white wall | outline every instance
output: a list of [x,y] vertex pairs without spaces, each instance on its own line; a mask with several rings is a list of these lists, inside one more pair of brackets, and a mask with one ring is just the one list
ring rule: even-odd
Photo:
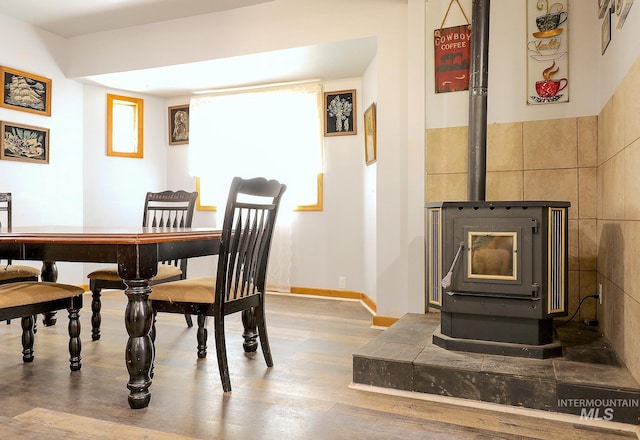
[[[419,66],[424,63],[423,55],[408,61],[409,38],[420,38],[422,27],[413,20],[411,37],[407,29],[408,13],[406,0],[310,0],[305,1],[281,0],[247,8],[73,38],[58,45],[47,42],[50,53],[69,78],[194,61],[365,37],[375,37],[378,45],[375,65],[370,67],[365,88],[360,77],[328,83],[327,87],[358,89],[358,135],[328,139],[325,185],[325,211],[321,213],[300,213],[296,229],[293,283],[301,286],[332,289],[338,287],[338,276],[347,277],[347,289],[366,292],[377,300],[379,314],[400,317],[405,312],[423,309],[424,294],[419,282],[409,281],[423,277],[424,267],[420,257],[410,258],[409,245],[422,240],[421,219],[409,218],[409,211],[422,213],[423,198],[420,191],[408,191],[410,178],[423,163],[415,163],[422,153],[408,150],[408,120],[424,113],[423,99],[411,102],[418,107],[413,113],[408,101],[408,65]],[[127,206],[126,222],[138,223],[130,213],[137,211],[141,193],[153,187],[190,185],[185,156],[188,147],[168,147],[166,136],[166,106],[185,103],[145,99],[145,160],[107,158],[104,154],[104,114],[103,89],[88,86],[84,89],[71,81],[77,88],[75,108],[64,116],[77,113],[79,117],[71,119],[75,133],[85,131],[72,144],[79,176],[72,188],[78,196],[73,212],[78,223],[125,221],[125,217],[102,212],[99,200],[119,200],[124,195]],[[365,170],[362,113],[374,97],[378,106],[378,163]],[[208,224],[216,215],[200,211],[193,222]],[[422,138],[424,127],[413,124],[412,143]],[[419,12],[424,5],[421,0],[409,0]],[[20,57],[14,54],[12,65],[24,67]],[[190,264],[190,275],[197,275],[199,269]],[[165,159],[153,156],[156,151],[164,151]],[[365,219],[374,212],[375,226]],[[86,282],[83,271],[76,282]],[[375,196],[375,201],[366,200],[369,194]],[[341,25],[335,26],[338,13]]]
[[322,212],[298,212],[294,214],[293,235],[292,285],[297,286],[338,289],[338,277],[346,277],[346,289],[364,291],[362,217],[363,219],[363,187],[362,176],[364,168],[363,137],[363,108],[361,78],[354,78],[323,83],[324,92],[356,89],[356,135],[324,137],[324,206]]
[[[99,211],[99,199],[126,197],[132,213],[139,209],[141,194],[149,188],[184,187],[193,183],[185,168],[188,146],[168,147],[166,107],[187,102],[145,98],[146,149],[144,161],[104,157],[104,89],[83,86],[66,78],[223,57],[354,38],[375,37],[378,45],[376,60],[361,79],[345,79],[343,84],[359,89],[359,123],[369,101],[375,99],[378,107],[378,163],[364,168],[362,134],[330,141],[331,169],[326,170],[325,206],[337,212],[348,206],[354,221],[331,213],[299,213],[308,217],[298,226],[296,271],[292,279],[298,285],[321,288],[337,288],[337,277],[347,276],[347,289],[362,291],[376,299],[380,315],[399,316],[408,311],[419,311],[423,305],[422,207],[423,203],[424,128],[418,120],[426,120],[426,127],[466,125],[468,100],[466,93],[434,94],[433,89],[432,48],[430,42],[434,28],[439,27],[447,1],[398,0],[306,1],[281,0],[247,8],[63,40],[37,31],[10,18],[0,16],[0,26],[21,44],[6,46],[0,56],[1,64],[53,78],[53,116],[49,118],[0,108],[0,119],[52,128],[52,163],[48,166],[0,161],[0,183],[15,193],[19,224],[63,222],[69,224],[122,221],[125,217]],[[605,56],[600,56],[600,22],[595,15],[595,6],[570,0],[572,97],[570,103],[544,106],[525,106],[523,75],[526,63],[525,2],[493,0],[491,22],[489,123],[597,114],[638,54],[638,7],[633,7],[624,30],[613,30],[612,42]],[[356,238],[339,236],[338,244],[327,242],[337,223],[345,231],[359,231]],[[198,212],[194,221],[196,225],[209,225],[216,218],[212,212]],[[375,232],[368,231],[371,209],[375,209]],[[77,274],[75,282],[84,281],[84,270],[72,265]],[[345,26],[332,26],[337,10]],[[468,14],[471,10],[471,0],[462,0]],[[425,40],[426,56],[420,49]],[[424,94],[428,104],[425,117]],[[427,80],[416,86],[421,77]]]
[[[363,256],[364,290],[371,299],[377,302],[377,287],[376,283],[377,265],[377,242],[376,238],[377,224],[377,196],[376,192],[377,162],[365,167],[363,175],[363,190],[362,197],[364,206],[362,222],[363,240]],[[372,103],[377,103],[377,85],[378,77],[377,72],[378,62],[376,57],[367,68],[362,79],[362,103],[365,111]]]
[[[0,15],[0,28],[4,37],[0,57],[1,65],[52,79],[52,111],[50,117],[0,107],[0,120],[50,129],[50,164],[41,164],[1,160],[0,165],[0,191],[13,193],[14,226],[41,225],[81,225],[83,221],[83,127],[82,84],[66,79],[49,49],[64,45],[64,40],[54,35],[40,32],[14,19]],[[78,282],[82,277],[82,264],[60,263],[58,280],[62,282]],[[33,267],[41,267],[40,262],[32,262]]]
[[[166,176],[168,145],[166,130],[167,110],[164,99],[86,85],[83,91],[84,136],[82,142],[84,154],[84,176],[83,180],[84,196],[83,203],[84,209],[83,224],[95,226],[111,226],[115,225],[136,227],[141,225],[145,196],[148,191],[162,191],[168,189]],[[108,93],[119,94],[143,99],[144,127],[143,158],[129,158],[106,156],[106,97]],[[95,264],[85,264],[83,269],[85,274],[100,266]]]
[[[423,292],[408,292],[409,259],[407,253],[407,111],[407,2],[403,0],[304,1],[280,0],[247,8],[79,37],[69,40],[68,57],[59,54],[68,76],[75,77],[197,61],[328,42],[375,36],[378,43],[376,88],[378,109],[378,148],[375,241],[375,282],[379,313],[398,317],[407,311],[410,294],[422,298]],[[292,283],[307,287],[337,289],[339,276],[346,276],[348,289],[369,293],[364,280],[363,189],[363,136],[360,130],[357,136],[338,137],[327,142],[327,174],[325,178],[325,211],[321,213],[299,213],[296,228]],[[184,148],[171,147],[167,182],[176,183],[186,182]],[[360,79],[346,79],[330,86],[347,86],[360,90]],[[422,262],[416,261],[414,271],[423,272]],[[211,219],[212,213],[205,213],[199,217]],[[360,105],[359,126],[364,108]],[[413,202],[422,207],[421,199]],[[341,25],[335,26],[337,15]]]
[[[526,29],[527,1],[493,0],[491,4],[488,82],[488,124],[596,115],[600,109],[597,90],[598,84],[598,66],[600,62],[600,21],[596,15],[597,3],[569,0],[569,72],[571,85],[570,102],[550,105],[526,105],[527,58],[528,54]],[[427,128],[466,126],[468,122],[468,92],[434,93],[434,69],[430,67],[426,72],[427,108]],[[427,63],[432,67],[434,58],[433,30],[439,28],[449,2],[432,0],[427,3]],[[464,20],[458,8],[452,7],[445,27],[463,24]],[[472,0],[460,0],[470,22],[472,19]]]
[[426,93],[424,80],[426,73],[426,3],[421,0],[409,0],[407,12],[407,73],[408,93],[407,106],[407,138],[408,162],[406,177],[408,206],[407,217],[407,234],[406,241],[408,253],[408,299],[407,310],[416,313],[426,311],[425,288],[426,279],[425,268],[425,212],[424,208],[425,194],[425,149]]

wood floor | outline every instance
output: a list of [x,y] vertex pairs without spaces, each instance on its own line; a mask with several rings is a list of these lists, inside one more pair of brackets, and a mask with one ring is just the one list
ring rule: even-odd
[[127,338],[123,320],[125,298],[121,291],[112,291],[103,294],[103,336],[99,342],[91,342],[89,318],[90,310],[88,295],[82,313],[82,371],[71,373],[68,367],[66,316],[61,312],[56,327],[40,327],[36,336],[35,361],[31,364],[22,364],[19,321],[0,326],[0,438],[5,439],[225,439],[403,439],[577,439],[638,438],[632,428],[613,425],[586,425],[570,415],[555,419],[546,413],[529,410],[496,410],[495,406],[465,401],[416,399],[409,395],[390,395],[350,387],[352,375],[352,353],[381,332],[370,327],[371,315],[357,302],[284,295],[267,295],[268,326],[275,367],[267,369],[260,350],[254,357],[243,354],[239,316],[230,316],[227,323],[228,349],[233,391],[227,394],[222,393],[212,337],[208,359],[198,360],[196,355],[195,328],[187,329],[182,316],[164,314],[159,317],[155,367],[150,407],[140,410],[130,410],[127,403],[127,375],[124,363],[124,348]]

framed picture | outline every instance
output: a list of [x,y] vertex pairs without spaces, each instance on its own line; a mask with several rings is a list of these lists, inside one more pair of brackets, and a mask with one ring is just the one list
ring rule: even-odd
[[189,140],[189,105],[172,106],[168,108],[169,145],[175,145],[188,144]]
[[565,103],[570,101],[571,82],[569,56],[571,15],[569,9],[569,0],[544,1],[540,0],[527,0],[527,24],[526,28],[527,46],[523,48],[527,55],[527,78],[526,101],[527,105],[544,105],[558,103]]
[[601,31],[601,53],[603,56],[611,40],[611,16],[612,10],[608,9],[603,21]]
[[364,114],[365,156],[365,161],[367,166],[377,161],[376,129],[376,104],[372,103],[367,109]]
[[356,89],[333,92],[325,92],[324,95],[325,131],[323,135],[328,136],[353,135],[357,134],[356,121]]
[[0,130],[2,134],[2,144],[0,148],[0,159],[47,164],[49,163],[49,129],[25,125],[6,122],[0,122]]
[[47,78],[2,66],[0,66],[0,75],[2,83],[2,99],[0,102],[0,106],[11,109],[23,111],[47,116],[51,116],[51,80]]

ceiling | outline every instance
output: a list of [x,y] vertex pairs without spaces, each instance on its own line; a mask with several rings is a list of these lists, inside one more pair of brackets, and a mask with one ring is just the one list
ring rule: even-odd
[[40,28],[64,37],[73,37],[101,31],[107,31],[127,27],[227,10],[268,2],[274,0],[43,0],[1,0],[0,5],[0,13],[14,17]]
[[[166,97],[187,95],[197,91],[277,83],[316,80],[328,80],[360,76],[376,54],[376,38],[359,39],[262,53],[251,55],[157,68],[92,76],[78,79],[105,87]],[[36,27],[67,38],[98,32],[238,8],[268,2],[272,0],[48,0],[1,0],[0,5],[0,14],[11,16]]]

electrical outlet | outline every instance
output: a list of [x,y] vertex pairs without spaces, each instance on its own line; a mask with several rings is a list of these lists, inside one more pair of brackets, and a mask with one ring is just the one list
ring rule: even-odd
[[598,292],[599,304],[602,305],[603,303],[603,290],[602,285],[600,282],[598,285]]
[[345,289],[346,287],[346,277],[339,277],[338,280],[338,284],[340,289]]

